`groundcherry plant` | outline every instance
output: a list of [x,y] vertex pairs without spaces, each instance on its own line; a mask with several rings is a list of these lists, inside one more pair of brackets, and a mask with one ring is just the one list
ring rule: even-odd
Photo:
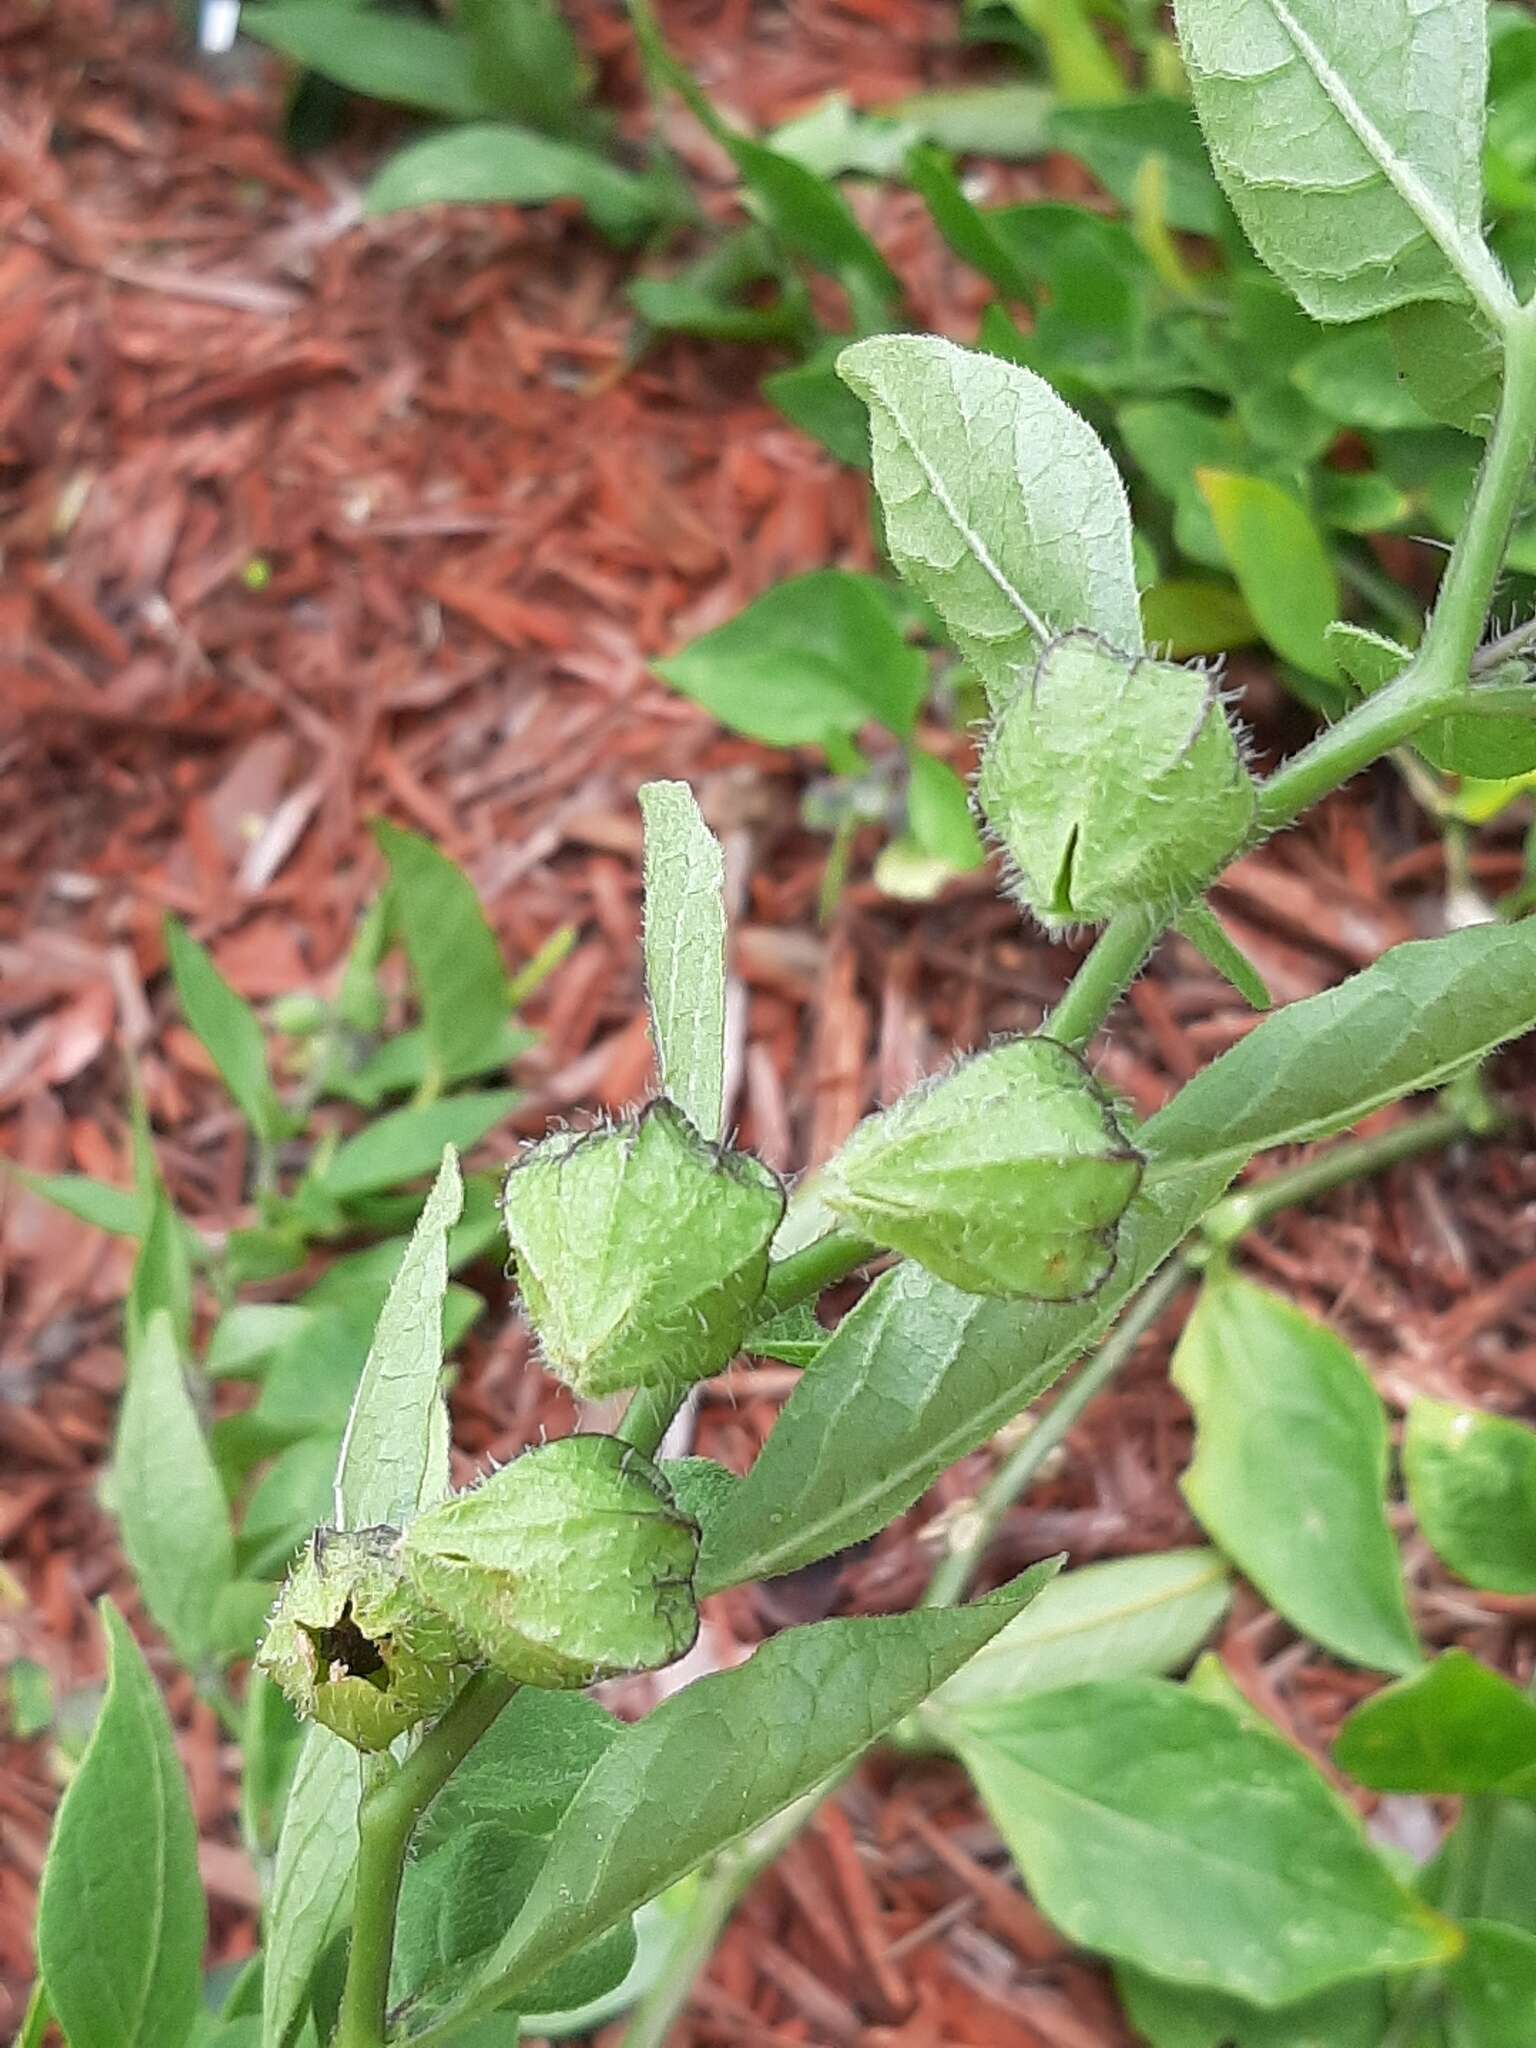
[[[1416,649],[1338,643],[1354,706],[1297,756],[1259,780],[1215,678],[1144,645],[1125,491],[1096,435],[1030,370],[929,337],[875,336],[845,350],[839,373],[867,408],[890,557],[983,677],[992,710],[974,796],[1024,915],[1100,935],[1041,1031],[973,1052],[867,1121],[793,1197],[725,1132],[722,855],[683,785],[645,789],[646,969],[660,1090],[637,1115],[534,1145],[507,1176],[501,1213],[544,1365],[582,1396],[629,1395],[616,1431],[538,1444],[461,1494],[450,1491],[441,1322],[462,1183],[450,1149],[388,1292],[342,1442],[329,1519],[305,1541],[270,1618],[251,1683],[280,1688],[308,1725],[266,1885],[262,1952],[210,2013],[200,1980],[205,1921],[192,1822],[164,1711],[122,1621],[104,1611],[110,1678],[92,1742],[64,1797],[43,1882],[31,2042],[53,2021],[72,2047],[502,2047],[609,1992],[632,1968],[634,1915],[701,1868],[724,1869],[889,1733],[950,1726],[999,1642],[1060,1593],[1053,1560],[968,1606],[952,1582],[916,1613],[792,1628],[625,1726],[585,1695],[595,1680],[664,1667],[690,1648],[705,1595],[803,1567],[873,1535],[1101,1341],[1124,1345],[1166,1299],[1181,1253],[1256,1154],[1337,1134],[1399,1097],[1448,1084],[1536,1021],[1536,922],[1481,925],[1399,947],[1334,990],[1270,1014],[1141,1124],[1098,1082],[1084,1052],[1165,931],[1183,930],[1255,1000],[1263,990],[1205,901],[1225,865],[1382,755],[1536,717],[1536,693],[1518,662],[1480,659],[1508,533],[1536,452],[1536,307],[1519,302],[1480,234],[1486,14],[1482,0],[1182,0],[1177,27],[1214,168],[1253,246],[1314,318],[1345,323],[1400,313],[1419,386],[1455,404],[1472,374],[1499,387],[1483,471]],[[1415,1983],[1390,2038],[1421,2043],[1473,1946],[1530,1941],[1412,1892],[1322,1782],[1208,1672],[1194,1690],[1139,1681],[1043,1695],[989,1747],[974,1715],[958,1741],[1038,1893],[1074,1938],[1116,1956],[1139,2024],[1159,2043],[1384,2040],[1381,1983]],[[1424,1785],[1425,1683],[1466,1701],[1466,1673],[1425,1666],[1376,1548],[1338,1524],[1329,1597],[1297,1596],[1316,1637],[1402,1680],[1350,1742],[1366,1783]],[[1480,1442],[1477,1472],[1456,1454],[1475,1424],[1429,1409],[1411,1432],[1414,1481],[1448,1556],[1525,1589],[1536,1561],[1529,1443]],[[662,1449],[689,1389],[742,1352],[799,1359],[807,1369],[746,1477]],[[1287,1546],[1244,1545],[1243,1512],[1286,1455],[1281,1423],[1266,1455],[1213,1429],[1188,1480],[1195,1511],[1244,1570],[1283,1604],[1299,1569]],[[1354,1398],[1321,1333],[1284,1328],[1218,1271],[1177,1368],[1198,1414],[1264,1321],[1335,1390],[1339,1429]],[[1117,1866],[1177,1816],[1186,1838],[1145,1884],[1134,1941],[1109,1923]],[[885,1269],[830,1335],[811,1311],[823,1290],[879,1258]],[[1526,1533],[1502,1537],[1467,1504],[1476,1472]],[[1521,1783],[1506,1761],[1429,1789],[1492,1795]],[[1085,1785],[1081,1743],[1096,1712],[1115,1740]],[[1386,1432],[1361,1411],[1378,1501]],[[1210,1790],[1225,1779],[1241,1794],[1235,1821]]]

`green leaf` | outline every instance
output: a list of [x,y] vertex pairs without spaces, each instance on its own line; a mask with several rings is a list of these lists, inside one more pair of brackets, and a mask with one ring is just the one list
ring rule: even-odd
[[1166,168],[1165,210],[1168,226],[1187,233],[1218,235],[1228,217],[1190,107],[1181,100],[1146,93],[1133,99],[1096,106],[1058,106],[1047,123],[1050,144],[1081,160],[1126,210],[1136,201],[1136,182],[1148,157],[1160,157]]
[[1503,384],[1503,349],[1498,337],[1473,306],[1462,302],[1427,301],[1400,307],[1389,316],[1388,329],[1395,365],[1407,389],[1423,410],[1435,419],[1486,438],[1491,431]]
[[1388,2016],[1383,1986],[1378,1983],[1344,1984],[1302,2002],[1268,2012],[1224,1995],[1166,1983],[1123,1966],[1115,1972],[1116,1985],[1131,2021],[1149,2048],[1382,2048]]
[[1333,1754],[1340,1767],[1360,1783],[1377,1790],[1467,1796],[1495,1792],[1536,1799],[1536,1704],[1505,1678],[1454,1647],[1414,1674],[1371,1697],[1349,1715],[1336,1741]]
[[537,1042],[537,1035],[505,1017],[493,1037],[486,1039],[469,1062],[442,1071],[438,1066],[424,1027],[408,1030],[388,1039],[351,1072],[337,1070],[329,1079],[326,1092],[374,1110],[391,1095],[416,1092],[431,1073],[444,1086],[502,1071]]
[[1195,1456],[1180,1486],[1201,1524],[1278,1611],[1298,1629],[1340,1656],[1371,1668],[1403,1674],[1423,1662],[1406,1604],[1400,1561],[1384,1505],[1389,1456],[1386,1415],[1365,1370],[1338,1337],[1278,1297],[1227,1272],[1208,1278],[1174,1355],[1171,1377],[1196,1414]]
[[112,1464],[112,1490],[122,1543],[149,1612],[185,1666],[196,1672],[211,1650],[214,1607],[234,1571],[234,1547],[226,1498],[185,1379],[176,1331],[169,1313],[161,1309],[151,1317],[142,1339],[130,1348]]
[[656,182],[617,168],[586,149],[509,123],[476,121],[430,137],[401,149],[377,174],[365,193],[365,211],[371,215],[435,204],[490,204],[537,205],[565,197],[581,201],[602,233],[623,247],[642,240],[669,212],[667,200]]
[[1291,372],[1291,381],[1324,413],[1339,424],[1375,432],[1420,429],[1432,423],[1400,375],[1393,355],[1388,321],[1380,320],[1352,326],[1327,338],[1301,358]]
[[720,845],[708,828],[686,782],[653,782],[641,786],[640,801],[644,823],[645,967],[653,1033],[662,1088],[706,1141],[719,1142],[724,1129],[725,973],[724,863]]
[[161,1184],[155,1184],[150,1201],[148,1226],[141,1239],[124,1306],[124,1349],[130,1356],[144,1343],[153,1317],[163,1310],[169,1315],[177,1342],[185,1349],[189,1347],[192,1321],[192,1279],[188,1234]]
[[1177,0],[1175,16],[1196,105],[1215,170],[1256,250],[1316,319],[1354,321],[1415,300],[1470,295],[1491,314],[1511,308],[1511,292],[1482,241],[1482,148],[1487,61],[1485,0],[1454,0],[1427,8],[1411,0],[1358,0],[1347,11],[1323,0]]
[[1037,1904],[1073,1940],[1146,1972],[1274,2008],[1342,1983],[1441,1962],[1456,1952],[1459,1936],[1394,1879],[1311,1764],[1268,1732],[1249,1729],[1228,1712],[1160,1679],[1129,1679],[1073,1687],[969,1714],[953,1729],[958,1747]]
[[117,1611],[104,1602],[99,1610],[108,1646],[107,1693],[85,1754],[63,1795],[43,1872],[37,1929],[39,1964],[56,2020],[71,2048],[178,2048],[190,2031],[199,2002],[206,1915],[197,1866],[197,1834],[168,1719],[142,1657]]
[[381,1312],[345,1429],[336,1472],[336,1526],[353,1531],[386,1524],[398,1527],[421,1510],[446,1498],[449,1492],[449,1426],[442,1390],[441,1308],[447,1285],[447,1237],[462,1208],[462,1187],[456,1154],[449,1148]]
[[1091,105],[1124,99],[1127,88],[1114,59],[1100,40],[1085,0],[1007,0],[1014,13],[1042,39],[1052,85],[1064,105]]
[[1465,1926],[1466,1950],[1449,1968],[1446,1979],[1452,1995],[1452,2009],[1448,2025],[1447,2048],[1529,2048],[1532,2012],[1536,2010],[1536,1936],[1512,1926],[1473,1921]]
[[836,1774],[980,1647],[1033,1597],[1055,1568],[1045,1564],[987,1600],[959,1610],[931,1610],[872,1620],[834,1621],[787,1631],[766,1643],[743,1665],[696,1681],[618,1735],[588,1776],[559,1823],[531,1895],[494,1955],[448,2013],[458,2018],[503,2001],[694,1868]]
[[879,110],[916,128],[924,139],[956,154],[973,154],[1010,160],[1030,160],[1043,154],[1047,146],[1046,120],[1054,100],[1049,90],[1035,81],[942,88],[911,95]]
[[998,231],[990,214],[976,207],[967,195],[952,164],[942,151],[926,145],[913,149],[906,163],[906,179],[920,196],[949,248],[995,286],[1005,299],[1032,303],[1034,278],[1022,261],[1009,238]]
[[860,342],[839,357],[839,373],[871,410],[875,481],[885,514],[888,546],[899,572],[940,612],[960,648],[974,663],[996,703],[1013,694],[1021,669],[1057,631],[1088,625],[1130,653],[1142,645],[1125,490],[1097,435],[1033,373],[934,337],[894,336]]
[[498,104],[476,77],[472,46],[466,38],[447,27],[412,17],[360,11],[354,0],[273,0],[273,4],[244,7],[239,24],[246,33],[347,89],[382,101],[421,108],[459,121],[496,113]]
[[862,1237],[915,1259],[931,1272],[978,1295],[1063,1301],[1091,1294],[1107,1279],[1116,1259],[1116,1226],[1136,1192],[1142,1162],[1120,1128],[1113,1106],[1072,1052],[1048,1039],[1021,1036],[967,1056],[861,1123],[824,1170],[817,1187],[820,1199]]
[[141,1237],[146,1228],[151,1207],[137,1191],[114,1187],[82,1175],[62,1174],[39,1174],[23,1168],[11,1168],[19,1181],[31,1192],[91,1226],[116,1236]]
[[1188,906],[1177,919],[1177,929],[1218,972],[1222,974],[1253,1008],[1262,1011],[1272,1008],[1272,997],[1258,970],[1237,945],[1208,905],[1202,902]]
[[362,1793],[362,1759],[358,1751],[328,1728],[310,1726],[298,1760],[283,1817],[266,1911],[262,2003],[262,2048],[291,2048],[308,2018],[311,1986],[323,1955],[350,1918],[358,1838],[358,1814]]
[[920,137],[917,127],[899,118],[855,111],[845,92],[832,92],[811,109],[774,129],[765,139],[776,154],[790,158],[821,179],[836,179],[851,172],[881,179],[898,175],[909,149]]
[[1197,472],[1197,483],[1209,509],[1228,562],[1252,616],[1275,651],[1309,675],[1325,682],[1336,681],[1336,670],[1326,634],[1341,609],[1338,583],[1325,542],[1307,510],[1289,491],[1262,478],[1203,469]]
[[794,160],[717,122],[715,135],[732,156],[749,190],[751,207],[793,255],[836,280],[847,294],[855,326],[864,331],[888,326],[900,310],[902,293],[899,282],[836,188]]
[[799,1367],[814,1363],[826,1346],[830,1333],[819,1321],[810,1303],[802,1302],[785,1312],[771,1316],[751,1327],[743,1343],[743,1350],[761,1358],[768,1358]]
[[180,1005],[189,1025],[213,1061],[229,1093],[256,1137],[270,1144],[285,1135],[286,1119],[272,1085],[260,1023],[253,1009],[223,979],[208,952],[173,918],[165,919],[164,932],[170,968]]
[[1221,1557],[1210,1549],[1177,1549],[1151,1555],[1128,1557],[1064,1572],[933,1695],[919,1716],[943,1733],[948,1720],[1010,1700],[1099,1679],[1172,1673],[1186,1665],[1223,1617],[1231,1598],[1231,1579]]
[[551,1834],[585,1778],[620,1733],[620,1724],[594,1700],[582,1694],[525,1687],[517,1692],[432,1803],[414,1838],[423,1855],[451,1839],[463,1827],[482,1820],[495,1820],[530,1836]]
[[[473,1822],[434,1852],[408,1863],[401,1895],[389,1999],[391,2012],[419,2029],[475,1968],[510,1925],[535,1880],[546,1849],[543,1842],[494,1821]],[[635,1958],[633,1927],[625,1920],[528,1989],[526,2003],[546,2011],[590,2002],[623,1980]]]
[[436,1167],[446,1145],[465,1151],[478,1143],[508,1115],[520,1098],[516,1090],[495,1090],[463,1093],[420,1107],[404,1108],[376,1118],[343,1143],[321,1170],[315,1185],[324,1196],[343,1203],[412,1180]]
[[929,682],[925,654],[907,644],[895,619],[890,591],[873,577],[835,569],[815,571],[774,587],[726,622],[655,666],[656,672],[731,729],[771,746],[821,745],[834,735],[852,735],[873,720],[900,738],[910,737]]
[[1154,584],[1143,592],[1141,602],[1143,629],[1149,646],[1173,661],[1228,651],[1248,645],[1260,637],[1259,628],[1239,591],[1220,581],[1174,578]]
[[763,377],[760,392],[794,426],[827,449],[840,463],[867,472],[871,466],[868,413],[838,376],[835,365],[841,346],[835,341],[828,347],[817,350],[802,362]]
[[1432,1087],[1536,1023],[1536,922],[1506,926],[1487,925],[1392,948],[1370,967],[1331,991],[1294,1003],[1264,1019],[1236,1046],[1204,1069],[1139,1130],[1137,1144],[1149,1155],[1149,1181],[1181,1173],[1187,1165],[1238,1167],[1260,1149],[1311,1141],[1349,1127],[1378,1107],[1415,1091]]
[[470,69],[473,80],[495,110],[552,135],[579,135],[592,124],[583,109],[592,79],[557,0],[460,0],[455,17],[471,47]]
[[1536,1594],[1536,1431],[1503,1417],[1420,1398],[1411,1403],[1402,1450],[1408,1496],[1423,1535],[1439,1557],[1471,1585],[1508,1595]]
[[509,1006],[508,983],[499,945],[483,914],[474,887],[460,869],[427,840],[381,820],[372,825],[373,836],[388,865],[390,918],[406,949],[436,1075],[441,1083],[484,1069],[501,1051]]
[[966,785],[948,764],[915,745],[908,750],[907,818],[911,835],[922,852],[955,873],[971,872],[983,864],[985,853],[973,820]]
[[1110,1325],[1120,1308],[1192,1227],[1231,1178],[1226,1167],[1134,1201],[1121,1224],[1119,1264],[1097,1296],[1073,1304],[1009,1303],[964,1294],[910,1262],[881,1278],[843,1320],[791,1397],[766,1444],[717,1524],[705,1530],[699,1578],[701,1592],[789,1572],[870,1535],[914,1502],[935,1478],[1029,1405]]

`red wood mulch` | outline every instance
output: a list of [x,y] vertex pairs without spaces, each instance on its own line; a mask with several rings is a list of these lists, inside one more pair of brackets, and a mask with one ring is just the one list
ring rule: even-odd
[[[500,1147],[574,1106],[632,1102],[648,1083],[639,963],[636,784],[654,774],[690,777],[730,851],[741,991],[735,1111],[744,1140],[790,1171],[824,1157],[859,1117],[957,1046],[1033,1025],[1070,964],[977,880],[931,907],[896,906],[858,882],[825,931],[814,920],[823,848],[794,822],[810,768],[732,740],[647,679],[646,662],[789,572],[871,560],[863,489],[758,401],[750,356],[684,345],[626,371],[625,265],[560,212],[477,211],[357,225],[366,140],[303,166],[282,153],[270,84],[230,90],[177,57],[161,17],[86,0],[0,6],[0,550],[0,1147],[26,1165],[127,1178],[122,1049],[138,1055],[173,1192],[204,1227],[241,1219],[245,1160],[229,1108],[167,1000],[158,924],[167,907],[186,917],[251,999],[328,982],[378,870],[361,825],[383,811],[429,833],[467,867],[515,960],[569,921],[580,940],[535,1006],[528,1103]],[[1101,1972],[1066,1953],[1019,1893],[957,1769],[872,1764],[754,1892],[727,1937],[678,2041],[1098,2048],[1125,2039]],[[1519,1054],[1502,1068],[1527,1120],[1510,1140],[1408,1168],[1266,1230],[1248,1261],[1357,1340],[1394,1404],[1418,1388],[1527,1412],[1536,1394],[1536,1066]],[[63,1694],[98,1675],[93,1600],[135,1601],[95,1494],[121,1372],[115,1332],[125,1253],[11,1189],[0,1213],[0,1659],[37,1658]],[[1237,869],[1222,903],[1285,1000],[1329,984],[1394,941],[1443,924],[1443,862],[1399,784],[1382,775]],[[836,85],[868,104],[956,73],[949,0],[849,0],[833,9],[698,0],[669,10],[669,29],[713,90],[755,123],[786,117]],[[1189,1432],[1163,1371],[1171,1320],[1005,1526],[995,1573],[1063,1546],[1080,1562],[1194,1539],[1175,1486]],[[900,1607],[918,1594],[951,1511],[989,1469],[980,1452],[853,1563],[722,1600],[708,1639],[720,1659],[791,1619]],[[1236,999],[1178,944],[1138,987],[1101,1056],[1106,1077],[1145,1109],[1248,1025]],[[31,1904],[57,1784],[48,1744],[4,1741],[0,1797],[0,2025],[13,2024],[29,1977]],[[1314,1752],[1369,1681],[1320,1661],[1245,1594],[1221,1646],[1238,1681]],[[220,1956],[249,1948],[255,1883],[236,1845],[234,1757],[160,1655],[195,1795]],[[470,1347],[455,1414],[465,1466],[523,1443],[554,1405],[501,1303]],[[1453,1589],[1416,1546],[1408,1562],[1424,1630],[1524,1672],[1532,1606]],[[909,283],[915,319],[964,335],[976,311],[975,282],[936,251],[902,195],[869,195],[870,222]],[[790,1375],[763,1369],[706,1390],[700,1443],[740,1467],[766,1434]],[[624,28],[595,8],[586,28],[609,94],[641,117]],[[1521,869],[1514,828],[1481,840],[1473,875],[1495,892]],[[1248,705],[1270,747],[1304,729],[1257,676]],[[729,205],[717,163],[695,133],[677,135],[714,205]]]

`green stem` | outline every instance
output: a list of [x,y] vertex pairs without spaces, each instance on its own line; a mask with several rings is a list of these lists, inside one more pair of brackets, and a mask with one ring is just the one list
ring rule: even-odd
[[1066,1385],[1046,1414],[1001,1465],[976,1500],[966,1541],[948,1552],[934,1572],[923,1604],[930,1606],[951,1606],[961,1600],[1003,1517],[1095,1397],[1116,1377],[1143,1337],[1190,1279],[1190,1267],[1184,1258],[1176,1255],[1145,1287],[1101,1347]]
[[388,1986],[393,1953],[396,1915],[410,1838],[418,1822],[449,1777],[513,1696],[517,1686],[495,1673],[484,1669],[474,1674],[402,1767],[368,1787],[361,1804],[353,1924],[342,2003],[333,2048],[385,2048]]
[[638,1389],[632,1396],[614,1433],[619,1440],[632,1446],[648,1459],[654,1459],[671,1424],[686,1395],[687,1389],[669,1385]]
[[835,1230],[771,1265],[761,1304],[762,1318],[780,1314],[806,1300],[814,1300],[822,1291],[880,1254],[877,1247],[851,1232]]
[[1119,912],[1105,928],[1052,1013],[1041,1026],[1042,1033],[1074,1049],[1081,1049],[1094,1035],[1142,967],[1164,928],[1162,918],[1151,910],[1135,908]]
[[1377,1175],[1394,1165],[1440,1149],[1469,1134],[1484,1134],[1486,1126],[1473,1120],[1464,1104],[1443,1098],[1436,1108],[1380,1134],[1342,1142],[1290,1169],[1275,1174],[1218,1202],[1204,1217],[1200,1233],[1213,1248],[1229,1249],[1246,1233],[1283,1210],[1300,1205],[1355,1180]]

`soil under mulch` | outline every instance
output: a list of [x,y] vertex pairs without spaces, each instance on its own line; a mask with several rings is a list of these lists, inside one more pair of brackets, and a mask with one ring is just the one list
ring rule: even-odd
[[[240,63],[247,87],[194,68],[159,15],[68,0],[0,7],[0,1060],[0,1151],[27,1166],[129,1180],[123,1053],[137,1057],[174,1196],[208,1230],[248,1216],[242,1135],[201,1051],[167,1001],[160,918],[184,916],[250,999],[327,986],[379,870],[363,825],[382,812],[428,833],[467,868],[515,963],[568,923],[578,943],[531,1010],[541,1043],[517,1068],[527,1098],[492,1153],[567,1113],[640,1099],[650,1073],[638,955],[638,782],[686,775],[726,843],[734,900],[734,1115],[742,1140],[789,1173],[824,1159],[863,1113],[960,1048],[1036,1024],[1071,965],[978,878],[921,907],[885,901],[866,880],[871,838],[832,922],[816,922],[825,845],[797,823],[814,766],[734,741],[648,678],[647,663],[791,572],[872,561],[864,488],[758,400],[751,355],[679,345],[630,367],[625,265],[566,213],[484,209],[359,225],[358,189],[384,132],[369,116],[339,150],[300,165],[283,152],[267,67]],[[957,1768],[873,1762],[749,1897],[700,1988],[678,2041],[1107,2048],[1127,2038],[1102,1971],[1068,1952],[1028,1905]],[[1274,1224],[1244,1248],[1247,1263],[1356,1341],[1394,1411],[1416,1390],[1536,1413],[1536,1061],[1518,1053],[1498,1073],[1518,1120],[1508,1139],[1413,1165]],[[0,1212],[0,1660],[36,1658],[63,1698],[100,1676],[92,1603],[105,1592],[138,1614],[97,1490],[121,1374],[116,1324],[127,1254],[11,1187]],[[1317,990],[1447,917],[1442,853],[1397,779],[1383,772],[1233,870],[1219,902],[1284,1001]],[[851,0],[826,9],[698,0],[666,10],[669,32],[715,94],[760,126],[841,88],[866,105],[957,74],[949,0]],[[994,1578],[1061,1547],[1078,1563],[1199,1540],[1175,1484],[1190,1448],[1187,1415],[1164,1374],[1173,1314],[1007,1522],[988,1565]],[[720,1663],[787,1622],[909,1605],[994,1454],[981,1451],[857,1557],[716,1602],[705,1641]],[[1251,1025],[1240,1002],[1179,942],[1138,983],[1097,1057],[1107,1080],[1144,1111]],[[492,1310],[468,1344],[454,1408],[463,1474],[570,1418],[540,1377],[502,1282],[484,1272]],[[1374,1680],[1328,1663],[1244,1591],[1219,1645],[1236,1681],[1312,1754]],[[250,1949],[256,1882],[236,1843],[236,1759],[153,1638],[194,1792],[219,1958]],[[0,1738],[0,2027],[15,2024],[30,1975],[33,1896],[58,1780],[54,1748]],[[1424,1633],[1526,1676],[1536,1605],[1453,1587],[1410,1540],[1411,1595]],[[859,203],[909,286],[914,323],[972,333],[976,283],[935,248],[906,196],[871,192]],[[763,1441],[793,1374],[737,1368],[703,1393],[698,1447],[740,1469]],[[608,97],[642,118],[626,30],[596,7],[583,22]],[[1269,753],[1304,736],[1305,720],[1255,671],[1244,705]],[[1481,839],[1472,876],[1491,895],[1519,878],[1517,828]],[[711,208],[730,204],[719,164],[694,130],[676,133]],[[928,732],[964,768],[965,740]]]

